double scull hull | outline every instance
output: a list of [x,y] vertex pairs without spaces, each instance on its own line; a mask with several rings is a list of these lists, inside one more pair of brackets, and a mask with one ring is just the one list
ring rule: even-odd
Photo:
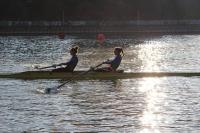
[[4,78],[19,79],[27,80],[44,79],[54,79],[73,80],[91,80],[98,79],[102,80],[107,79],[113,80],[111,79],[126,79],[133,78],[152,77],[165,77],[174,76],[179,77],[177,76],[185,77],[200,76],[200,72],[96,72],[90,71],[92,72],[80,71],[76,71],[72,73],[68,72],[61,72],[43,71],[26,71],[28,72],[23,72],[7,74],[0,74],[0,78]]

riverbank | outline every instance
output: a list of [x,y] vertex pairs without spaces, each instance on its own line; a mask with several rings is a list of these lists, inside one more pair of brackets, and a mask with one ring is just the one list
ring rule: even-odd
[[78,36],[88,35],[86,36],[93,36],[98,34],[101,33],[105,34],[106,36],[113,35],[121,36],[140,35],[152,34],[152,35],[156,34],[160,35],[161,34],[199,34],[200,32],[200,20],[147,20],[149,21],[143,20],[133,20],[131,21],[35,21],[37,22],[31,21],[0,21],[0,35],[3,36],[21,36],[21,35],[25,36],[50,35],[57,35],[61,34]]
[[111,35],[136,35],[155,34],[199,34],[200,32],[200,25],[170,25],[162,26],[164,25],[160,26],[44,26],[46,27],[38,26],[31,26],[33,27],[27,26],[5,27],[1,27],[0,31],[0,35],[3,36],[21,36],[21,35],[25,36],[50,35],[57,35],[61,33],[63,33],[67,35],[73,35],[77,36],[86,35],[95,35],[101,33],[103,33],[108,36]]

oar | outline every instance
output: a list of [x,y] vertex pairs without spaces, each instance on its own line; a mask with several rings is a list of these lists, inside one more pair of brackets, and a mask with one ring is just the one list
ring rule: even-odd
[[[51,88],[47,88],[45,89],[45,93],[50,93],[53,89],[54,91],[59,89],[69,82],[70,80],[67,81],[58,86],[53,87]],[[89,70],[77,75],[73,76],[71,80],[74,80],[72,79],[78,76],[83,75],[95,69],[96,68],[97,68],[103,64],[105,63],[103,62],[99,64],[94,67],[90,68]]]

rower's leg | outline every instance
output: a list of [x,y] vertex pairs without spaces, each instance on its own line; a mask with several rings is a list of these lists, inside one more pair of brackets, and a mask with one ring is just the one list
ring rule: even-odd
[[113,70],[109,67],[101,67],[103,68],[98,68],[93,71],[100,72],[111,72]]
[[60,68],[52,70],[52,72],[65,72],[67,70],[64,68]]

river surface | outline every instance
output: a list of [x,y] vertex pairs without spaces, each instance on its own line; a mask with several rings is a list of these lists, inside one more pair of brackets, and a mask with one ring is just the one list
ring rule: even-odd
[[[59,93],[51,94],[43,94],[38,92],[37,89],[43,87],[50,87],[59,85],[65,81],[58,80],[22,80],[0,79],[0,132],[82,132],[121,132],[126,133],[130,132],[147,133],[192,132],[196,133],[200,132],[200,77],[176,77],[148,78],[142,78],[113,80],[93,80],[71,81],[66,84]],[[152,72],[156,71],[178,72],[182,71],[187,72],[200,72],[200,35],[178,35],[174,36],[168,35],[169,36],[137,37],[130,39],[107,39],[105,43],[101,45],[93,39],[82,39],[67,37],[63,40],[58,39],[57,36],[20,37],[0,37],[0,73],[7,73],[18,72],[34,70],[33,65],[46,66],[67,61],[70,57],[68,51],[71,46],[78,45],[80,48],[78,55],[79,59],[79,63],[75,70],[88,70],[90,66],[94,66],[107,59],[113,57],[113,47],[120,46],[124,48],[124,56],[120,68],[128,72],[141,71],[147,71]]]

